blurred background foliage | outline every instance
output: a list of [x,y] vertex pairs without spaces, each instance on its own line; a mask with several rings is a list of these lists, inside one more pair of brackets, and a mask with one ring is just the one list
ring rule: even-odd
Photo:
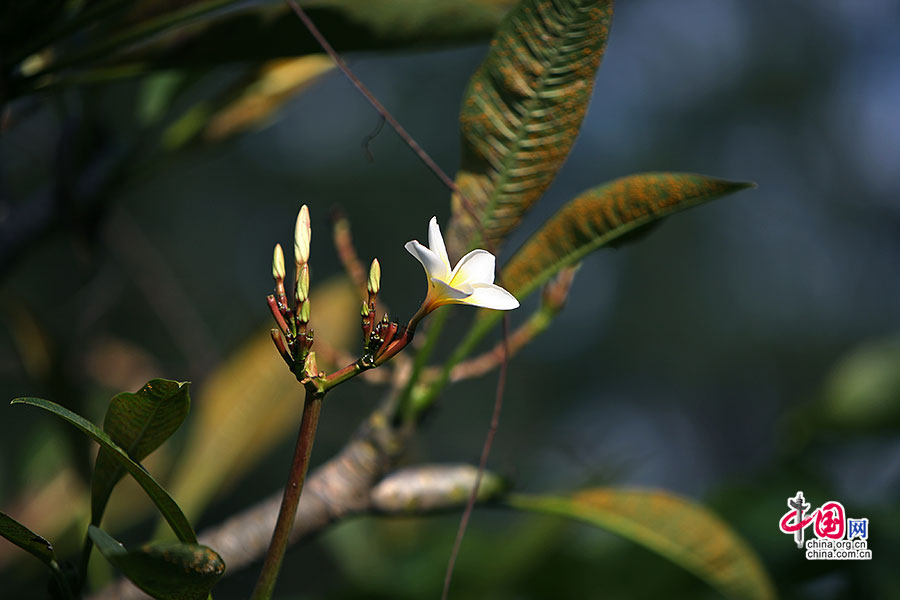
[[[579,272],[567,307],[548,330],[510,364],[506,409],[490,465],[526,491],[543,492],[610,483],[664,487],[711,505],[756,550],[784,598],[898,597],[900,546],[900,323],[900,143],[900,7],[891,0],[836,0],[830,3],[632,0],[620,3],[581,136],[553,186],[505,247],[501,262],[566,201],[587,188],[628,173],[651,170],[694,171],[758,183],[759,188],[671,219],[639,244],[590,255]],[[0,389],[3,397],[45,396],[100,422],[109,397],[158,376],[193,381],[194,406],[185,429],[146,462],[202,530],[277,489],[285,473],[300,394],[266,337],[271,246],[287,240],[300,203],[312,208],[316,330],[341,342],[355,339],[356,307],[338,311],[348,294],[330,239],[329,209],[343,207],[362,256],[377,255],[384,269],[382,297],[396,315],[410,315],[421,301],[421,269],[401,248],[433,216],[449,219],[448,193],[387,128],[362,147],[380,121],[360,96],[318,55],[311,39],[280,2],[218,2],[87,3],[114,16],[107,29],[74,36],[55,56],[36,56],[18,77],[6,77],[0,91],[7,100],[0,137]],[[361,78],[448,172],[459,167],[458,111],[466,81],[484,56],[487,39],[510,1],[359,2],[324,0],[304,4]],[[517,515],[477,510],[457,568],[453,595],[464,598],[715,597],[713,589],[653,554],[592,528],[546,516]],[[290,551],[280,588],[323,598],[420,598],[438,590],[458,519],[451,517],[349,521]],[[88,510],[87,472],[95,448],[44,415],[4,408],[0,424],[0,507],[67,551],[76,552]],[[839,499],[852,517],[870,517],[873,562],[807,562],[776,523],[798,488],[814,503]],[[415,441],[408,461],[476,461],[490,414],[494,376],[451,387]],[[373,406],[378,393],[356,380],[329,397],[313,463],[332,455]],[[144,541],[154,529],[149,502],[129,479],[113,493],[107,521],[125,543]],[[0,36],[5,67],[17,58],[8,49],[54,32],[44,24],[68,3],[50,2],[30,27],[4,2]],[[34,588],[39,569],[4,543],[0,548],[0,589],[14,597]],[[215,596],[238,599],[251,587],[255,569],[247,569]],[[475,311],[453,309],[450,331],[460,330]],[[184,28],[165,30],[166,19],[196,15]],[[83,59],[92,67],[47,72],[48,65],[77,65]],[[134,520],[132,510],[144,503],[146,519]],[[94,560],[96,582],[106,567]]]

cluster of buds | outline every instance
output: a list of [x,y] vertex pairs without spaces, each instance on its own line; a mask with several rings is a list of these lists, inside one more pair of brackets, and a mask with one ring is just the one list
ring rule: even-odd
[[401,327],[397,321],[391,321],[387,313],[376,323],[377,296],[380,290],[381,270],[378,260],[374,259],[371,264],[367,281],[367,298],[363,303],[360,313],[364,344],[364,353],[360,360],[360,366],[364,368],[370,368],[393,355],[408,343],[410,336],[405,327]]
[[[311,350],[314,340],[313,331],[308,329],[310,318],[309,279],[309,260],[311,233],[308,207],[304,204],[301,208],[296,224],[294,244],[295,268],[293,308],[289,302],[284,283],[286,274],[284,256],[281,246],[275,245],[272,271],[275,282],[275,293],[267,297],[268,305],[278,327],[271,330],[272,338],[279,352],[295,376],[309,388],[320,394],[368,369],[374,368],[392,358],[409,344],[421,319],[438,307],[449,304],[464,304],[498,310],[508,310],[518,307],[518,301],[511,293],[494,283],[495,257],[487,251],[478,249],[468,253],[455,266],[451,266],[436,218],[431,219],[428,232],[429,248],[414,240],[404,246],[423,265],[428,283],[426,297],[419,309],[404,328],[386,314],[376,321],[377,301],[381,283],[381,266],[376,258],[371,264],[367,281],[367,296],[361,307],[361,324],[364,341],[364,352],[358,360],[328,375],[318,372],[315,355]],[[560,305],[564,300],[569,281],[560,283]]]
[[310,317],[309,282],[309,268],[308,264],[310,251],[311,231],[308,207],[303,204],[297,218],[294,242],[295,274],[293,295],[294,305],[290,306],[284,283],[286,274],[284,255],[281,245],[277,244],[274,250],[272,272],[275,283],[275,293],[267,297],[267,301],[278,328],[271,330],[272,338],[279,352],[285,361],[298,378],[318,375],[315,359],[315,354],[310,351],[314,340],[313,330],[308,329]]

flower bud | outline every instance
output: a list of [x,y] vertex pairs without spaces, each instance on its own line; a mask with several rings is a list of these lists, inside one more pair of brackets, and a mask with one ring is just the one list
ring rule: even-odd
[[304,323],[308,323],[310,318],[310,303],[309,299],[305,299],[300,305],[298,317],[299,322]]
[[273,279],[283,281],[285,277],[285,266],[283,250],[280,244],[276,244],[274,251],[272,269]]
[[360,313],[361,317],[368,317],[368,316],[370,312],[369,308],[368,303],[364,301],[362,305]]
[[304,204],[301,208],[296,222],[294,243],[295,261],[298,265],[307,263],[309,259],[311,235],[311,228],[308,207]]
[[378,262],[377,258],[372,261],[368,277],[367,288],[369,294],[376,294],[380,291],[381,270],[379,260]]
[[297,303],[301,303],[307,300],[309,292],[309,270],[308,265],[304,263],[300,268],[295,293]]

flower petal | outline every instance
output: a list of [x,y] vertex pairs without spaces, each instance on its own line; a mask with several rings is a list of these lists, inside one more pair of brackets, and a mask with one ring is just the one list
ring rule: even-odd
[[519,307],[519,302],[510,292],[499,286],[491,284],[479,284],[477,283],[472,285],[473,289],[472,294],[463,300],[463,303],[475,306],[497,310],[511,310]]
[[430,293],[431,301],[438,305],[450,303],[462,303],[474,293],[468,289],[459,289],[451,286],[436,277],[432,277],[431,280],[434,288]]
[[446,248],[436,217],[432,217],[429,223],[428,237],[430,250],[436,254],[446,265],[448,272],[451,268],[450,262]]
[[416,240],[408,242],[405,246],[406,250],[422,264],[428,278],[437,278],[443,280],[449,279],[449,269],[445,263],[432,251],[421,244]]
[[458,287],[464,283],[475,284],[492,284],[494,280],[495,264],[495,259],[494,255],[487,251],[481,249],[477,249],[470,252],[460,259],[450,275],[450,284],[456,287]]

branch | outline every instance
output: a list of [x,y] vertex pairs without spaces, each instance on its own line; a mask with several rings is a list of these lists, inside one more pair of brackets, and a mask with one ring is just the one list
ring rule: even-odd
[[[577,266],[564,269],[545,287],[540,308],[524,323],[517,328],[509,337],[506,358],[510,358],[549,327],[554,317],[564,308],[577,268]],[[504,344],[500,342],[487,352],[458,364],[450,371],[450,383],[483,375],[498,367],[504,360]],[[434,378],[438,373],[436,369],[427,374]]]
[[[303,495],[290,539],[293,543],[320,531],[332,523],[344,518],[366,514],[386,516],[425,516],[460,509],[474,485],[479,471],[471,465],[426,465],[404,469],[384,476],[397,454],[382,445],[387,442],[393,446],[402,440],[389,435],[381,440],[375,439],[386,431],[370,426],[368,433],[350,443],[342,452],[320,468],[310,477]],[[212,529],[200,533],[200,542],[216,549],[226,562],[228,576],[260,558],[265,550],[281,500],[279,492]],[[146,600],[147,596],[124,578],[94,596],[89,600]],[[489,502],[505,492],[508,486],[501,477],[486,471],[478,488],[478,502]]]
[[350,230],[350,224],[345,214],[337,208],[333,213],[333,242],[340,260],[352,282],[362,296],[366,297],[367,279],[367,272],[359,258],[355,248]]
[[[317,469],[309,476],[289,539],[290,544],[321,530],[338,519],[367,511],[370,505],[369,496],[373,487],[394,465],[406,445],[406,435],[392,424],[393,397],[389,397],[383,406],[374,412],[339,453]],[[216,550],[227,564],[226,575],[233,574],[262,557],[267,549],[279,509],[283,491],[279,490],[264,500],[218,525],[200,532],[198,541]],[[90,600],[130,600],[147,599],[145,595],[124,578],[95,595]]]

